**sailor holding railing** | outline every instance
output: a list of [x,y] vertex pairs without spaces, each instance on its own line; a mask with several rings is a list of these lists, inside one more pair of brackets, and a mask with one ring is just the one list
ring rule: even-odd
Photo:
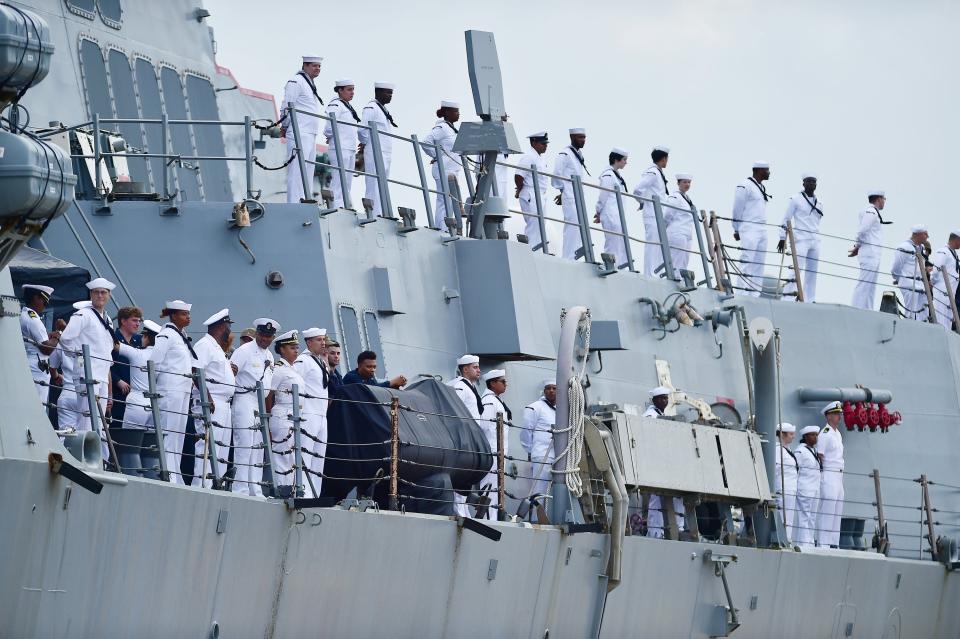
[[881,213],[885,206],[885,191],[877,189],[868,192],[868,206],[859,213],[859,225],[854,245],[848,255],[858,259],[860,269],[857,284],[853,293],[851,305],[858,308],[873,310],[880,260],[881,240],[881,225],[890,224],[889,220],[885,221]]
[[894,257],[891,269],[894,285],[899,287],[903,300],[903,313],[907,318],[916,319],[925,319],[928,313],[924,272],[921,271],[920,262],[924,263],[929,275],[933,270],[927,266],[923,254],[923,246],[928,237],[926,225],[918,224],[911,227],[911,237],[898,245]]
[[[951,299],[956,300],[956,295],[960,270],[960,230],[953,230],[949,235],[946,245],[936,250],[930,260],[936,268],[934,274],[939,276],[933,292],[935,301],[936,317],[939,324],[951,330],[953,323],[953,317]],[[946,269],[949,280],[949,287],[943,279],[939,269]]]
[[[425,154],[431,158],[432,174],[436,187],[436,201],[434,213],[434,226],[439,229],[447,229],[445,218],[460,218],[460,204],[454,200],[459,189],[450,189],[451,178],[455,183],[462,170],[461,159],[453,150],[454,143],[459,132],[455,124],[460,118],[459,102],[444,99],[436,113],[438,118],[433,127],[421,141]],[[450,191],[452,211],[447,211],[444,193],[445,188]],[[444,175],[440,175],[440,165],[442,161]],[[438,162],[437,146],[442,154]]]
[[549,170],[549,165],[545,154],[549,143],[547,131],[538,131],[528,136],[531,148],[528,152],[521,157],[518,163],[521,167],[535,167],[538,172],[538,184],[534,185],[532,171],[518,169],[514,177],[516,191],[515,196],[519,201],[525,224],[524,232],[528,239],[528,245],[534,250],[538,250],[542,244],[540,225],[537,212],[537,199],[534,189],[538,188],[540,192],[540,201],[542,205],[546,203],[546,195],[549,184],[549,178],[546,174]]

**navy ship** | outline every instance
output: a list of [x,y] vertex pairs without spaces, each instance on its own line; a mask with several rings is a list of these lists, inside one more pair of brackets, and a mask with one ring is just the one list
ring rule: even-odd
[[[504,108],[493,35],[465,32],[478,121],[462,127],[457,143],[468,175],[439,194],[461,211],[444,230],[432,224],[434,196],[418,139],[398,132],[393,147],[419,178],[411,183],[379,176],[382,215],[355,195],[353,208],[331,207],[327,186],[337,176],[327,151],[298,153],[313,201],[286,204],[283,165],[288,155],[277,126],[282,107],[272,96],[241,88],[232,72],[217,65],[208,12],[196,1],[38,0],[0,4],[0,193],[0,506],[0,636],[419,637],[957,637],[960,632],[960,474],[957,470],[960,337],[938,324],[831,304],[798,304],[773,277],[760,296],[740,295],[731,280],[718,220],[697,210],[693,269],[674,270],[663,228],[663,203],[654,201],[663,267],[659,277],[643,276],[633,262],[649,247],[623,227],[632,256],[621,266],[592,247],[602,231],[590,222],[583,190],[595,197],[595,183],[575,186],[583,253],[578,261],[560,259],[546,242],[534,247],[507,232],[513,212],[492,178],[519,149],[510,124],[497,118]],[[375,350],[387,375],[423,375],[412,390],[359,393],[388,434],[377,474],[332,504],[292,493],[265,498],[159,481],[141,468],[121,473],[103,459],[96,433],[55,431],[34,388],[19,327],[21,285],[42,277],[56,289],[45,322],[69,315],[88,278],[103,277],[117,283],[109,311],[135,304],[154,317],[169,298],[191,300],[199,315],[226,307],[244,325],[266,315],[289,327],[323,326],[343,344],[344,372],[361,351]],[[520,452],[521,419],[514,419],[503,446],[462,450],[436,464],[447,477],[497,461],[504,506],[496,521],[454,516],[452,491],[439,491],[442,508],[410,507],[410,439],[422,434],[417,423],[463,423],[442,385],[463,353],[477,354],[484,369],[504,369],[510,384],[504,400],[516,409],[538,398],[545,377],[558,382],[554,478],[550,492],[532,505],[523,492],[528,469]],[[777,424],[822,425],[821,407],[834,400],[844,404],[845,494],[839,547],[797,548],[774,501]],[[687,508],[685,531],[667,506],[665,539],[644,536],[642,511],[649,495],[677,496]],[[668,388],[667,420],[643,416],[648,388]],[[543,229],[563,224],[547,201],[536,206]],[[345,449],[349,422],[330,430],[330,444]],[[936,375],[905,374],[903,363],[920,360]]]

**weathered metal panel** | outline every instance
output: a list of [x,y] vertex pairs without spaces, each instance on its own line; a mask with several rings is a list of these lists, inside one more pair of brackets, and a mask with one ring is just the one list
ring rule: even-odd
[[[187,72],[185,79],[185,86],[191,120],[221,120],[213,87],[209,80]],[[204,187],[204,196],[207,201],[229,201],[233,199],[229,172],[226,161],[198,161]],[[217,126],[195,125],[193,129],[197,153],[202,156],[226,157],[222,127]]]

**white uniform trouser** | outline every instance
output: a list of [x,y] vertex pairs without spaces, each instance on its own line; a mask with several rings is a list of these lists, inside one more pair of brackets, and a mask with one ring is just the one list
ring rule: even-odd
[[[293,159],[287,167],[287,203],[298,203],[305,198],[299,163],[298,159]],[[301,131],[300,138],[305,162],[315,161],[316,157],[316,133],[305,133]],[[286,136],[288,151],[287,156],[288,160],[294,154],[296,147],[292,129],[287,129]],[[307,184],[312,192],[313,184],[313,175],[316,168],[311,164],[305,164],[307,175]],[[308,199],[313,199],[313,193],[311,192]]]
[[48,402],[49,392],[49,374],[42,371],[30,371],[32,372],[35,385],[40,401],[44,404],[43,409],[45,413],[48,406],[44,405]]
[[144,429],[153,427],[153,417],[149,401],[144,396],[142,392],[135,390],[131,390],[125,399],[126,405],[124,412],[123,425],[126,428],[135,428]]
[[875,248],[862,246],[858,254],[859,270],[858,282],[854,289],[851,305],[855,307],[870,310],[874,309],[875,296],[880,258],[879,250]]
[[[319,440],[317,441],[305,435],[301,439],[305,452],[303,457],[305,466],[311,471],[309,481],[304,477],[305,490],[307,497],[319,496],[322,485],[322,474],[324,470],[328,433],[326,415],[304,412],[303,416],[305,421],[301,424],[303,431]],[[326,400],[305,400],[310,402],[326,403]],[[311,482],[315,492],[311,491]]]
[[840,528],[845,493],[842,478],[842,471],[836,470],[830,470],[825,468],[822,474],[820,489],[820,498],[818,524],[819,542],[821,546],[839,546]]
[[[446,207],[446,202],[443,194],[444,184],[440,177],[438,164],[434,163],[431,170],[437,192],[434,213],[434,224],[439,230],[447,230],[445,219],[448,215]],[[461,208],[456,200],[456,193],[450,188],[448,180],[446,188],[450,191],[452,211],[448,217],[459,217]],[[454,171],[451,171],[451,163],[458,169],[459,165],[455,164],[449,157],[443,157],[445,170],[449,176],[454,176],[458,183],[459,170]]]
[[[548,495],[552,493],[551,489],[552,479],[552,470],[555,459],[552,451],[547,456],[533,456],[530,463],[530,488],[527,493],[527,497],[539,494]],[[541,503],[545,501],[540,499]]]
[[[655,494],[650,496],[648,504],[647,529],[647,536],[661,539],[665,537],[665,527],[664,516],[661,502],[664,498]],[[685,526],[685,510],[682,498],[673,497],[673,505],[676,515],[678,530],[683,530]]]
[[775,499],[778,508],[782,514],[784,521],[785,529],[788,541],[792,543],[795,541],[795,529],[797,490],[796,484],[791,485],[788,483],[784,488],[786,492],[785,499],[779,492],[779,487]]
[[539,220],[537,214],[536,203],[536,199],[526,200],[520,197],[520,208],[524,216],[525,227],[524,232],[528,239],[528,245],[534,250],[541,250],[536,247],[542,242]]
[[620,221],[618,210],[614,206],[612,211],[609,207],[605,207],[600,216],[601,225],[604,230],[612,231],[612,233],[605,233],[604,252],[615,255],[615,266],[618,268],[627,264],[627,260],[626,251],[623,237],[614,233],[622,233],[622,227]]
[[583,247],[579,217],[577,211],[574,190],[570,185],[565,184],[561,200],[564,221],[562,257],[565,259],[576,259],[576,251]]
[[[226,471],[232,424],[232,408],[229,402],[229,397],[219,396],[211,394],[215,410],[209,415],[214,427],[211,435],[214,439],[213,449],[217,456],[218,478],[222,477]],[[201,409],[197,406],[194,410],[195,416],[195,428],[197,435],[195,446],[194,475],[194,484],[209,488],[213,487],[212,476],[212,469],[213,465],[207,453],[207,434],[202,419]]]
[[[104,425],[100,415],[106,415],[106,406],[109,396],[109,392],[107,382],[101,380],[94,389],[101,412],[95,418],[99,427],[103,460],[109,460],[110,456]],[[84,386],[77,386],[84,389],[75,399],[75,405],[77,409],[77,415],[76,430],[80,432],[93,430],[91,420],[89,403]]]
[[164,440],[163,445],[167,471],[170,483],[184,484],[180,466],[190,403],[191,386],[180,387],[158,389],[161,396],[159,403],[163,425]]
[[947,293],[939,290],[944,286],[942,282],[934,288],[934,308],[936,312],[936,318],[938,323],[949,330],[952,329],[953,319],[951,303]]
[[668,241],[671,248],[671,256],[673,265],[675,270],[689,270],[689,264],[691,253],[689,252],[691,245],[691,236],[685,233],[668,233]]
[[[365,195],[364,197],[372,201],[374,214],[378,216],[382,215],[382,207],[379,189],[379,181],[377,177],[369,175],[364,176],[365,186]],[[369,145],[364,148],[363,159],[364,157],[364,173],[376,174],[374,154],[372,149]],[[392,159],[392,155],[388,152],[383,152],[382,157],[384,167],[385,177],[389,178]]]
[[254,444],[262,442],[262,437],[259,433],[260,422],[254,413],[259,410],[256,392],[238,393],[234,397],[232,418],[235,474],[231,492],[247,494],[253,496],[262,496],[263,492],[260,484],[262,473],[260,466],[263,461],[263,448],[253,449]]
[[811,547],[815,544],[818,521],[819,493],[819,484],[815,489],[807,490],[799,490],[796,499],[796,544],[802,547]]
[[[820,241],[815,239],[810,240],[798,239],[796,245],[797,260],[800,272],[795,274],[795,278],[802,278],[804,298],[804,302],[814,302],[816,298],[816,289],[819,259]],[[784,286],[784,293],[796,293],[796,285],[793,281]]]
[[79,415],[77,405],[77,393],[70,384],[65,384],[57,401],[57,421],[59,429],[73,428],[77,428],[79,421]]
[[741,295],[759,296],[763,286],[764,265],[767,246],[767,234],[765,230],[751,230],[740,233],[740,244],[741,248],[739,268],[742,273],[738,285],[744,289],[737,292]]
[[293,486],[295,475],[293,469],[295,464],[294,437],[292,428],[293,424],[291,416],[292,412],[292,404],[275,404],[271,412],[271,416],[269,421],[271,440],[273,470],[277,486]]
[[907,318],[925,320],[928,314],[926,293],[922,290],[917,290],[923,285],[919,280],[908,279],[900,280],[899,288],[903,299],[903,313]]
[[[644,263],[643,274],[653,277],[657,277],[656,270],[663,262],[663,257],[657,225],[652,203],[646,202],[644,208],[643,220],[645,245],[644,246]],[[646,212],[649,207],[650,213]]]
[[338,168],[338,164],[335,150],[332,144],[327,154],[330,160],[332,177],[330,185],[333,196],[333,206],[336,208],[345,208],[343,192],[352,194],[351,187],[356,164],[356,150],[341,149],[343,165],[343,184],[341,184],[341,174]]

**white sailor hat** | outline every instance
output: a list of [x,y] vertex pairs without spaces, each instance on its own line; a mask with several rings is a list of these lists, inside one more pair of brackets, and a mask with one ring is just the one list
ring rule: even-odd
[[21,286],[25,295],[28,290],[34,290],[38,291],[46,299],[44,300],[49,300],[54,290],[54,288],[48,286],[33,284],[25,284]]
[[545,131],[537,131],[539,132],[532,133],[527,136],[527,138],[532,140],[537,139],[544,139],[548,138],[548,133]]
[[542,382],[542,387],[545,388],[548,386],[557,386],[555,378],[545,378]]
[[335,81],[334,88],[339,88],[356,85],[352,79],[339,79]]
[[689,173],[679,173],[675,176],[678,181],[682,180],[686,180],[689,181],[693,179],[693,175]]
[[669,395],[674,391],[670,388],[665,386],[659,386],[648,391],[651,398],[664,395]]
[[789,423],[780,423],[777,427],[777,432],[790,433],[794,433],[796,430],[795,426]]
[[817,175],[813,173],[808,172],[802,174],[802,180],[812,179],[814,180],[818,180]]
[[102,277],[98,277],[86,283],[86,287],[90,290],[101,289],[105,289],[111,291],[117,286],[112,282]]
[[654,152],[660,152],[668,154],[670,153],[670,149],[666,146],[658,145],[659,146],[654,146],[652,150]]
[[460,107],[459,102],[451,100],[442,100],[440,104],[441,108],[448,108],[459,109]]
[[281,327],[279,323],[269,318],[257,318],[254,322],[254,327],[258,333],[265,335],[273,336],[279,331]]
[[190,311],[192,307],[192,304],[187,303],[182,300],[176,299],[165,302],[164,306],[164,310],[179,311]]
[[147,319],[143,321],[142,326],[144,330],[156,334],[158,334],[162,329],[159,324],[151,320]]
[[823,407],[821,411],[822,414],[825,415],[829,413],[839,412],[843,411],[842,405],[840,401],[832,401]]
[[755,161],[752,165],[753,170],[754,169],[769,169],[770,167],[769,163],[765,161]]
[[92,302],[88,300],[83,300],[76,302],[72,305],[74,309],[79,310],[92,306]]
[[229,316],[229,308],[224,308],[219,311],[205,320],[203,323],[206,326],[210,326],[217,323],[225,322],[233,324],[233,320]]
[[318,63],[322,63],[323,58],[320,56],[310,55],[302,56],[302,60],[303,64]]
[[375,82],[374,85],[375,89],[390,90],[395,90],[395,84],[388,82],[384,82]]
[[618,147],[614,147],[611,149],[611,153],[619,155],[623,157],[628,157],[630,153],[626,150],[622,148]]
[[485,382],[499,378],[505,377],[505,369],[492,369],[482,376]]
[[479,357],[470,354],[466,354],[457,359],[457,367],[461,366],[475,364],[479,364]]
[[820,430],[820,427],[815,425],[809,425],[802,428],[800,432],[800,437],[802,438],[808,434],[814,433],[818,434]]
[[299,341],[299,333],[295,330],[290,330],[277,336],[275,342],[275,346],[277,347],[290,344],[297,344]]
[[927,226],[923,224],[917,224],[910,227],[911,233],[927,233],[928,231]]
[[956,237],[960,238],[960,229],[955,229],[951,231],[950,230],[950,235]]
[[878,189],[868,190],[867,196],[868,198],[874,196],[885,197],[885,191],[883,190]]
[[586,129],[581,127],[577,127],[579,128],[570,128],[567,132],[571,135],[583,134],[584,136],[586,133]]
[[319,337],[326,336],[327,332],[325,328],[310,327],[312,328],[305,329],[301,334],[305,340],[314,338]]

